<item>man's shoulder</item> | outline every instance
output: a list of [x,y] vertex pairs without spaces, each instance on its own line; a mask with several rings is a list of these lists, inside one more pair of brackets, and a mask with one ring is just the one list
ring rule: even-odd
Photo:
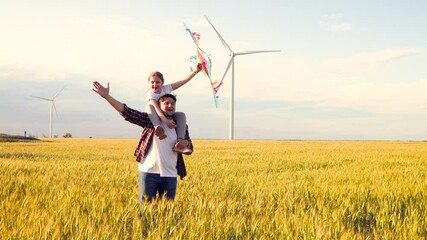
[[146,124],[151,123],[151,122],[148,117],[148,113],[137,110],[127,106],[128,105],[124,104],[124,109],[121,115],[126,118],[124,119],[131,120],[129,119],[137,120],[142,122],[146,122]]

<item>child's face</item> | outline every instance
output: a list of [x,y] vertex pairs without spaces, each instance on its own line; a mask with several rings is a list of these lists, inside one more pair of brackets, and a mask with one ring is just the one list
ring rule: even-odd
[[161,89],[163,85],[163,81],[159,78],[155,76],[153,76],[149,78],[149,82],[150,86],[152,92],[156,93],[160,93],[161,91]]

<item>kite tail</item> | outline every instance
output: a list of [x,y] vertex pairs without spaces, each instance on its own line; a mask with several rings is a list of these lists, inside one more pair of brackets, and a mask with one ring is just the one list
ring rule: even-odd
[[212,86],[215,92],[215,95],[217,93],[219,89],[222,84],[222,82],[221,82],[216,86],[215,87],[213,83]]

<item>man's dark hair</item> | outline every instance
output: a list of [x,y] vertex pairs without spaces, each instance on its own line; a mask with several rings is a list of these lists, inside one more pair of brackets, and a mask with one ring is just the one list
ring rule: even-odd
[[159,98],[159,102],[158,100],[159,103],[162,102],[167,98],[172,98],[176,104],[176,97],[172,94],[166,93],[168,94],[165,94]]

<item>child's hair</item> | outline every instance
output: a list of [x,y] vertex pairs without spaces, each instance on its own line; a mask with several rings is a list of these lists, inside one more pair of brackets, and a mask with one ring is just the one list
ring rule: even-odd
[[150,77],[158,77],[164,84],[164,81],[163,74],[157,71],[153,71],[155,72],[150,73],[148,77],[148,81],[150,81]]

